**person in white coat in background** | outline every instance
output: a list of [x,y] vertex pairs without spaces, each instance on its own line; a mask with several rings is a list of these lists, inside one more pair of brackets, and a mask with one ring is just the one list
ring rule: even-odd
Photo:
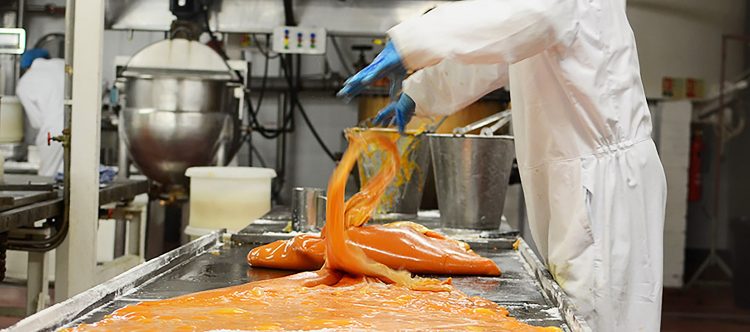
[[651,138],[652,122],[642,85],[634,36],[626,16],[626,0],[475,0],[449,3],[395,26],[388,33],[390,41],[372,64],[347,80],[339,96],[352,98],[367,85],[384,76],[412,71],[412,75],[403,81],[403,91],[398,100],[381,111],[376,119],[380,123],[394,123],[402,130],[414,112],[424,115],[448,115],[472,103],[491,91],[508,85],[513,106],[513,125],[517,155],[532,236],[555,279],[572,300],[594,331],[657,331],[660,327],[662,285],[663,229],[666,192],[666,180],[655,145]]
[[53,136],[60,135],[64,127],[64,110],[63,106],[64,86],[64,59],[49,59],[49,52],[43,49],[29,49],[21,56],[20,68],[25,71],[19,79],[16,89],[16,93],[23,107],[32,127],[38,131],[35,141],[39,154],[40,162],[38,175],[54,177],[63,170],[63,161],[64,151],[61,143],[55,142],[48,144],[47,137],[48,133]]

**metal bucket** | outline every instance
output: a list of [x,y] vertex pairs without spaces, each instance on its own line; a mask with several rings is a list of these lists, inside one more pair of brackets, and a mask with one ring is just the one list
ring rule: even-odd
[[456,136],[449,134],[429,134],[429,138],[435,177],[437,194],[442,226],[448,228],[488,230],[497,230],[500,226],[511,167],[515,154],[513,136],[482,136],[476,135]]
[[[402,136],[396,130],[379,128],[369,129],[351,128],[347,132],[366,130],[379,132],[385,134],[395,142],[400,154],[401,164],[394,180],[387,188],[373,215],[373,221],[415,220],[421,201],[426,178],[429,170],[429,157],[430,151],[426,135],[413,132],[408,132]],[[360,179],[363,186],[373,177],[377,174],[381,167],[385,157],[382,150],[369,146],[366,151],[361,154],[357,162]]]

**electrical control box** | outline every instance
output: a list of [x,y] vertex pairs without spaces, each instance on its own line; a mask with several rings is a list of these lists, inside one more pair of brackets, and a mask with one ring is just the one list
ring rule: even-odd
[[325,53],[326,48],[327,34],[325,29],[320,28],[281,26],[274,29],[272,39],[272,47],[274,52],[280,53],[321,55]]

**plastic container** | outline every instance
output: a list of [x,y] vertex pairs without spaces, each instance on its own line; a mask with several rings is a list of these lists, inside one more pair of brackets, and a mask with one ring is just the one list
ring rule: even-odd
[[[366,131],[379,133],[388,137],[395,143],[400,154],[401,164],[394,180],[387,186],[384,194],[374,212],[373,216],[373,223],[410,220],[415,220],[421,203],[424,188],[430,165],[430,149],[425,135],[418,131],[407,131],[404,135],[393,129],[371,128]],[[386,155],[382,149],[370,145],[359,157],[357,161],[359,176],[363,186],[380,171]],[[362,131],[360,128],[348,128],[347,133]]]
[[248,167],[193,167],[186,170],[185,175],[190,178],[190,206],[189,227],[196,229],[214,230],[224,228],[232,232],[238,231],[245,227],[252,221],[262,216],[271,209],[271,180],[277,175],[273,169]]
[[24,115],[22,106],[18,98],[14,96],[2,96],[0,99],[0,143],[15,143],[22,142],[24,137]]

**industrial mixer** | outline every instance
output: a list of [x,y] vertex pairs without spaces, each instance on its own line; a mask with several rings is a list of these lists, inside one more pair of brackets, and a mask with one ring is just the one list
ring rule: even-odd
[[[187,168],[199,166],[226,166],[234,156],[242,143],[242,115],[245,110],[247,63],[228,59],[204,20],[209,6],[203,1],[170,1],[170,11],[176,19],[172,22],[167,39],[148,45],[124,61],[116,61],[116,84],[120,106],[118,126],[120,141],[119,164],[122,177],[127,177],[131,161],[142,174],[152,180],[146,238],[146,257],[151,258],[178,246],[188,238],[183,233],[189,218],[188,179],[185,175]],[[197,41],[204,32],[212,37],[207,44]]]
[[146,47],[135,54],[118,74],[118,81],[123,87],[123,108],[119,116],[120,134],[132,160],[141,172],[167,189],[186,185],[185,170],[192,166],[225,165],[240,146],[240,122],[244,93],[241,77],[211,48],[196,41],[179,38],[160,41]]

